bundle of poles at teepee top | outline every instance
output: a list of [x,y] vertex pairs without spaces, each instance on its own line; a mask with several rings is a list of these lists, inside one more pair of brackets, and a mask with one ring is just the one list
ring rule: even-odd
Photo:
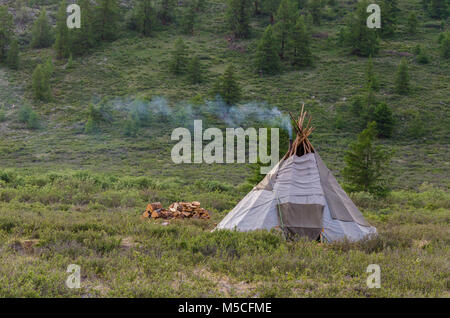
[[[303,103],[299,118],[298,120],[295,120],[294,116],[289,112],[290,115],[295,124],[294,126],[297,133],[296,137],[283,159],[286,159],[295,154],[299,156],[314,152],[314,148],[308,138],[311,134],[315,128],[310,126],[312,118],[312,116],[308,115],[306,111],[304,111],[304,105]],[[307,114],[309,118],[305,127],[303,127],[306,120],[305,121]]]

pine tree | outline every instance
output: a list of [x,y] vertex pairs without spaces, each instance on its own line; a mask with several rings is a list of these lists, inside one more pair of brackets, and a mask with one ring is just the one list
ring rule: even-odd
[[178,38],[175,43],[174,49],[172,52],[172,57],[169,65],[171,72],[178,75],[184,73],[186,65],[187,59],[187,48],[182,39]]
[[275,22],[275,15],[278,9],[281,0],[262,0],[261,6],[262,10],[264,13],[269,15],[270,19],[270,23],[273,25]]
[[156,17],[156,13],[151,0],[140,0],[137,9],[136,21],[137,25],[137,29],[141,34],[145,36],[149,36],[152,34],[155,23]]
[[266,29],[263,35],[258,44],[256,56],[256,64],[257,70],[263,73],[272,74],[279,72],[280,68],[280,64],[279,57],[277,52],[277,48],[273,34],[272,27],[270,24]]
[[366,22],[367,18],[366,9],[369,3],[365,0],[358,3],[356,12],[349,17],[346,27],[341,32],[341,38],[343,43],[352,48],[352,53],[361,56],[375,56],[379,50],[379,41],[376,29],[367,28]]
[[441,19],[446,20],[449,15],[449,1],[447,0],[430,0],[429,3],[428,7],[428,11],[431,17],[438,19]]
[[7,56],[7,48],[9,47],[11,36],[13,33],[13,15],[9,14],[8,10],[6,6],[0,5],[0,63],[6,60]]
[[175,4],[175,0],[159,0],[160,2],[159,7],[158,16],[162,24],[163,25],[167,25],[173,22],[174,18]]
[[450,31],[447,31],[441,34],[440,43],[440,53],[442,57],[447,59],[450,58]]
[[418,23],[417,15],[415,12],[411,12],[408,17],[407,23],[407,27],[408,33],[413,35],[417,33],[417,28],[419,21]]
[[235,77],[235,69],[231,64],[225,71],[225,73],[218,80],[215,85],[214,90],[214,94],[221,96],[224,101],[229,105],[235,104],[240,100],[241,94],[241,89]]
[[189,81],[193,84],[201,83],[203,81],[202,74],[202,68],[199,57],[198,56],[194,56],[190,61],[187,68],[187,72]]
[[378,104],[375,108],[374,113],[374,120],[376,124],[378,135],[378,137],[384,138],[388,138],[392,136],[392,133],[394,129],[395,120],[393,114],[392,109],[385,103],[383,102]]
[[95,46],[94,23],[94,10],[90,0],[80,0],[79,3],[82,14],[81,21],[81,27],[70,30],[71,36],[71,50],[70,50],[73,55],[83,55],[86,51]]
[[195,2],[191,3],[190,3],[188,8],[187,9],[187,10],[182,17],[182,21],[181,22],[183,33],[186,34],[193,35],[194,33],[194,29],[196,17],[197,16],[196,11],[196,3]]
[[120,17],[118,4],[117,0],[99,0],[96,10],[95,32],[99,35],[100,39],[104,41],[111,41],[117,39],[118,26],[118,22]]
[[38,18],[33,25],[32,30],[32,35],[31,46],[34,48],[46,48],[51,46],[53,42],[52,30],[48,20],[47,14],[45,9],[43,9],[40,14]]
[[307,66],[312,64],[312,56],[310,48],[310,37],[307,30],[304,16],[299,16],[296,23],[292,37],[292,45],[293,49],[292,64],[298,66]]
[[15,38],[11,40],[9,49],[7,54],[7,58],[6,62],[8,66],[12,69],[18,69],[19,67],[19,48],[17,38],[16,40]]
[[275,20],[276,18],[275,30],[279,40],[280,44],[280,57],[284,59],[285,52],[290,41],[295,25],[298,14],[297,7],[293,0],[282,0],[276,14]]
[[231,31],[236,38],[248,38],[250,35],[250,12],[251,4],[250,0],[228,0],[227,14],[226,16],[228,25]]
[[49,100],[51,96],[50,79],[50,74],[48,68],[43,64],[39,64],[35,69],[32,76],[32,86],[34,97],[39,100],[45,101]]
[[379,82],[377,77],[374,71],[373,62],[371,57],[369,57],[369,60],[367,65],[366,74],[366,87],[375,91],[378,91],[379,87]]
[[417,44],[414,50],[414,52],[416,56],[416,61],[421,64],[428,64],[430,61],[430,59],[427,53],[427,51],[422,45],[418,44]]
[[319,26],[321,22],[322,10],[322,4],[320,0],[310,0],[307,2],[307,6],[308,10],[312,17],[312,21],[314,25],[318,25]]
[[381,34],[386,37],[392,36],[395,33],[398,15],[399,11],[397,3],[397,0],[382,0],[380,6],[382,14],[382,25],[381,29],[379,29]]
[[409,91],[409,77],[407,64],[407,60],[403,57],[399,66],[396,74],[395,83],[395,91],[399,94],[407,94]]
[[57,58],[65,58],[69,56],[70,52],[71,45],[69,35],[69,30],[67,27],[67,16],[66,14],[67,4],[66,0],[63,0],[60,5],[56,18],[56,37],[54,45],[54,49],[56,52]]
[[347,190],[354,191],[364,191],[380,195],[386,194],[387,190],[385,176],[390,157],[384,149],[380,146],[375,145],[375,138],[377,133],[376,128],[376,122],[368,123],[367,128],[359,135],[357,141],[351,145],[344,158],[346,165],[342,172],[345,179],[348,183]]

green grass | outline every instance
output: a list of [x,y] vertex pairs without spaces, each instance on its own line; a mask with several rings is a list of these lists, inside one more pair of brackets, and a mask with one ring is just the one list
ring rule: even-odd
[[[348,55],[348,49],[336,45],[337,33],[351,7],[350,1],[339,1],[337,13],[312,30],[314,34],[329,35],[312,38],[312,50],[315,60],[313,67],[295,70],[286,62],[280,75],[259,77],[251,64],[258,39],[269,21],[267,16],[252,18],[253,35],[250,39],[236,42],[235,49],[229,45],[224,20],[224,0],[207,2],[207,10],[200,15],[194,37],[182,35],[174,26],[163,28],[148,39],[123,29],[118,40],[100,45],[84,56],[74,58],[72,68],[66,68],[67,60],[54,60],[55,72],[52,78],[52,100],[45,103],[33,101],[30,83],[34,67],[54,54],[51,49],[38,50],[21,47],[21,68],[16,72],[0,66],[0,254],[0,296],[27,297],[80,297],[137,296],[154,297],[271,296],[449,297],[448,261],[449,249],[449,128],[448,61],[439,56],[438,43],[440,21],[432,20],[422,11],[419,0],[399,2],[402,12],[416,10],[422,23],[414,37],[405,33],[406,14],[401,13],[397,35],[382,41],[380,54],[372,59],[381,87],[376,98],[392,107],[397,121],[393,138],[378,141],[394,152],[390,170],[392,193],[382,201],[362,192],[351,196],[370,223],[378,228],[380,237],[366,242],[323,245],[309,242],[284,242],[278,233],[209,233],[214,227],[252,187],[244,182],[251,173],[249,165],[173,164],[169,155],[174,142],[169,139],[174,126],[191,126],[191,122],[160,121],[156,118],[133,139],[124,135],[125,101],[160,96],[167,99],[170,109],[178,113],[185,101],[195,101],[200,110],[206,110],[201,101],[207,100],[216,79],[229,64],[235,64],[243,91],[243,102],[265,102],[282,110],[297,113],[304,102],[316,128],[311,138],[327,165],[340,180],[344,153],[362,128],[350,109],[352,98],[363,91],[367,59]],[[175,221],[164,227],[161,223],[141,220],[140,215],[148,202],[160,201],[165,205],[182,200],[197,200],[213,213],[210,221]],[[177,37],[181,37],[189,47],[190,56],[198,55],[205,69],[205,81],[198,85],[190,85],[185,77],[172,75],[168,70],[170,52]],[[430,64],[418,64],[413,55],[408,57],[412,89],[409,95],[396,95],[393,88],[396,69],[403,55],[412,52],[418,43],[427,48]],[[113,121],[101,124],[98,134],[84,134],[90,102],[98,104],[103,100],[111,104]],[[18,120],[18,108],[29,104],[40,117],[40,129],[31,130]],[[82,273],[82,290],[70,290],[65,287],[67,265],[80,264]],[[368,289],[366,267],[373,263],[380,264],[382,272],[382,289]],[[213,114],[203,114],[202,118],[222,128],[227,126]],[[40,1],[37,5],[50,5],[47,10],[54,14],[56,1]],[[423,133],[414,135],[418,117],[422,121]],[[36,240],[34,247],[26,248],[25,240]],[[345,124],[337,128],[337,117]]]
[[[446,192],[425,184],[417,192],[403,191],[392,192],[383,203],[363,192],[352,196],[364,215],[380,231],[377,238],[356,243],[344,242],[323,245],[312,242],[285,242],[279,233],[262,231],[247,233],[222,231],[210,232],[231,207],[244,195],[247,190],[216,182],[198,182],[194,184],[181,184],[175,180],[155,181],[151,179],[77,172],[39,175],[23,175],[9,171],[1,173],[0,190],[0,297],[112,297],[215,297],[219,296],[254,297],[448,297],[449,272],[448,268],[450,197]],[[161,222],[141,219],[140,215],[147,201],[162,200],[164,205],[176,200],[189,200],[200,199],[203,206],[212,211],[212,220],[176,220],[165,226]],[[67,276],[66,270],[69,263],[81,266],[81,290],[72,290],[65,287]],[[379,264],[381,268],[381,289],[369,289],[366,285],[368,264]],[[26,246],[27,241],[33,241],[31,248]]]

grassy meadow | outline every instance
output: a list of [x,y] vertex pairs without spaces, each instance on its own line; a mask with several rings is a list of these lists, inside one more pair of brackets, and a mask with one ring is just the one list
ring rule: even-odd
[[[224,17],[225,0],[207,0],[205,11],[198,16],[194,36],[183,35],[176,25],[165,27],[146,38],[122,28],[116,41],[102,44],[80,57],[74,57],[70,68],[67,61],[55,59],[52,48],[33,49],[28,46],[31,22],[16,30],[21,44],[21,65],[17,71],[0,66],[0,297],[450,297],[450,275],[449,112],[449,62],[439,56],[438,40],[442,25],[424,13],[419,0],[398,0],[401,12],[417,11],[420,24],[416,35],[405,32],[407,14],[400,14],[397,34],[381,41],[380,54],[372,59],[381,87],[376,97],[393,108],[397,123],[392,138],[379,140],[393,155],[389,171],[391,192],[383,199],[364,193],[352,193],[351,197],[370,223],[378,228],[378,237],[355,243],[285,242],[278,232],[210,232],[253,186],[246,181],[252,172],[249,164],[173,164],[170,155],[174,143],[170,138],[173,127],[192,125],[192,118],[155,118],[134,137],[124,135],[128,101],[164,98],[173,114],[182,114],[186,102],[201,111],[210,99],[213,84],[229,64],[234,64],[243,93],[242,103],[263,102],[284,112],[299,112],[302,102],[312,115],[316,129],[310,139],[330,169],[340,181],[344,154],[362,128],[350,109],[352,97],[363,92],[367,59],[350,55],[348,49],[337,45],[338,31],[356,1],[338,1],[335,8],[327,6],[320,26],[314,26],[312,44],[314,66],[295,71],[287,62],[279,75],[260,77],[251,65],[257,42],[270,20],[265,15],[251,18],[252,37],[230,43]],[[195,201],[212,212],[211,220],[175,220],[170,222],[143,220],[141,214],[149,202],[161,201],[165,207],[174,201]],[[175,76],[168,71],[168,64],[175,40],[180,37],[188,44],[190,56],[198,55],[204,67],[205,82],[190,85],[184,76]],[[49,57],[53,57],[52,98],[47,102],[35,101],[32,96],[31,79],[34,68]],[[113,120],[102,125],[96,134],[85,134],[89,103],[108,105]],[[395,72],[402,57],[407,57],[412,88],[408,96],[394,93]],[[41,118],[39,129],[29,129],[18,120],[18,108],[29,104]],[[68,289],[65,284],[68,264],[81,266],[81,289]],[[369,289],[366,284],[368,264],[379,264],[381,268],[381,289]],[[431,61],[425,65],[417,63],[413,54],[416,44],[425,45]],[[34,11],[44,8],[54,17],[58,1],[48,0],[28,5]],[[214,115],[204,112],[201,119],[221,128],[228,127]]]

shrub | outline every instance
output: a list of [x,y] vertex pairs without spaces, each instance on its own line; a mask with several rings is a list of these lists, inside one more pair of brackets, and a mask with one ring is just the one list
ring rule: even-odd
[[39,117],[35,111],[29,106],[28,105],[24,105],[18,109],[18,121],[27,125],[25,126],[30,129],[38,129],[40,125],[39,122]]

